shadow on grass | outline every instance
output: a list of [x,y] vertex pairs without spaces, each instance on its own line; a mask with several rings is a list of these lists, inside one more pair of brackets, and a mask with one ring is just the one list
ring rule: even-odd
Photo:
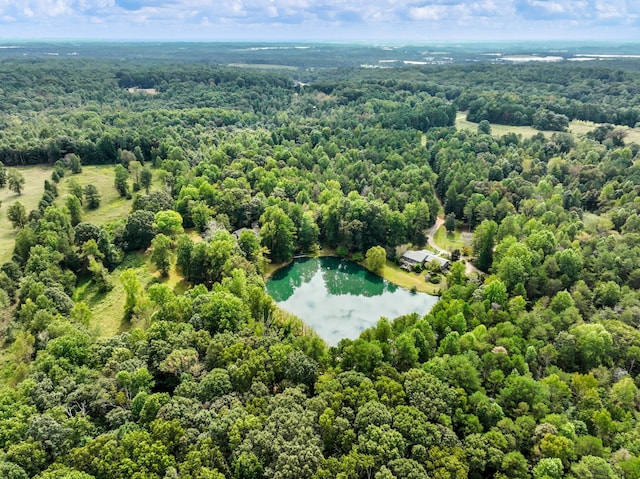
[[79,282],[74,295],[74,301],[82,301],[89,307],[92,312],[92,317],[89,323],[89,329],[94,332],[100,337],[110,337],[128,330],[131,326],[128,322],[123,320],[124,295],[124,290],[119,281],[112,276],[114,283],[114,288],[107,292],[100,292],[94,282],[89,278],[84,278]]
[[133,253],[130,253],[125,256],[122,262],[118,266],[115,271],[123,271],[130,268],[139,268],[147,265],[147,258],[143,252],[137,252]]
[[104,301],[109,292],[100,292],[89,277],[85,277],[80,280],[76,287],[74,294],[74,300],[83,302],[92,309],[98,304]]
[[183,294],[191,288],[191,284],[185,279],[182,279],[173,286],[173,290],[176,295],[180,295]]

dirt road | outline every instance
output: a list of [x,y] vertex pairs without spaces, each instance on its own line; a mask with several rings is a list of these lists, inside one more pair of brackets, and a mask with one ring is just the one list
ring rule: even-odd
[[[430,247],[431,247],[441,254],[443,254],[448,257],[450,256],[450,252],[446,251],[441,248],[435,243],[434,238],[435,234],[440,227],[445,223],[444,218],[438,216],[433,226],[427,230],[427,241]],[[467,275],[474,273],[479,274],[480,272],[469,260],[469,258],[463,258],[465,261],[465,270]]]

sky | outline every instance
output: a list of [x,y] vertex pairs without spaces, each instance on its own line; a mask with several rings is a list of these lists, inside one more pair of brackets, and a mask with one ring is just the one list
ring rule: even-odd
[[0,0],[0,40],[25,39],[162,40],[183,41],[355,41],[413,43],[534,40],[611,41],[640,42],[640,0],[219,0]]

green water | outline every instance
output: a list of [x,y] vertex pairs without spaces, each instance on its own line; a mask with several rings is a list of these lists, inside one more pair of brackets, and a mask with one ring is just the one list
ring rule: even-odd
[[297,316],[316,331],[329,345],[336,345],[343,338],[356,339],[363,330],[375,324],[383,316],[392,319],[399,316],[415,312],[423,315],[429,311],[437,301],[437,297],[421,293],[412,293],[396,286],[371,273],[356,263],[336,258],[298,259],[290,265],[276,272],[267,283],[267,290],[281,308]]

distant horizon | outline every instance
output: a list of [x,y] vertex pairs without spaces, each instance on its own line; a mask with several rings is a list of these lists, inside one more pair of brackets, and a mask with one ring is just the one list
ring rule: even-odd
[[440,43],[556,41],[616,42],[637,42],[640,37],[640,2],[633,0],[469,0],[371,0],[366,3],[348,0],[99,0],[5,0],[0,3],[0,29],[3,40],[45,40],[225,42],[315,42],[338,43],[362,42],[412,44],[416,45]]
[[504,39],[491,40],[479,39],[424,41],[365,40],[323,40],[285,39],[281,40],[271,39],[172,39],[150,38],[75,38],[71,37],[65,38],[10,38],[0,37],[0,48],[18,47],[25,44],[36,43],[48,44],[53,43],[136,43],[203,44],[235,44],[296,45],[300,44],[307,45],[355,45],[378,46],[415,46],[450,45],[547,45],[560,46],[590,45],[603,46],[640,45],[640,39],[630,40],[609,40],[575,39],[566,40],[550,39],[545,40],[535,39],[508,40]]

